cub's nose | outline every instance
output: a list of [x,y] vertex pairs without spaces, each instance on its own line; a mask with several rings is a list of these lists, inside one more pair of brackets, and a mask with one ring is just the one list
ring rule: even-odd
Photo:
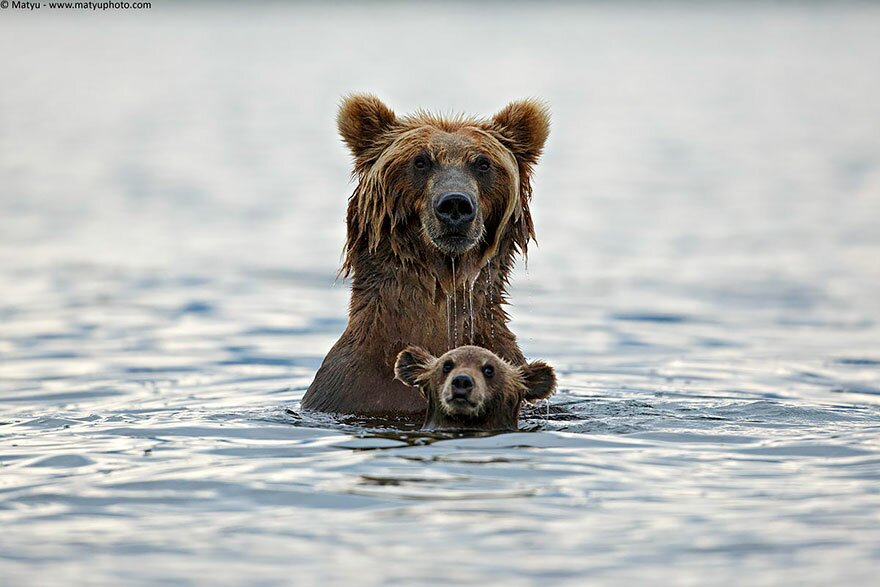
[[474,386],[474,381],[469,375],[463,374],[459,374],[454,377],[451,382],[452,392],[452,399],[467,399],[469,396]]
[[465,193],[455,192],[447,192],[442,194],[436,201],[434,207],[434,211],[437,218],[446,225],[452,227],[457,227],[465,225],[473,221],[476,215],[476,207],[472,198]]

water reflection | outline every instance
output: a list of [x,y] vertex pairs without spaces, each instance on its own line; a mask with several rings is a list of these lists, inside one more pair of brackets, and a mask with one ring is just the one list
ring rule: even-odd
[[[2,14],[0,44],[0,263],[0,572],[8,584],[59,583],[285,583],[293,576],[331,584],[455,583],[668,584],[741,584],[744,576],[766,585],[874,584],[880,539],[876,483],[880,476],[880,236],[875,227],[880,195],[880,137],[872,127],[880,85],[877,7],[859,4],[759,6],[547,5],[420,8],[388,6],[158,7],[149,15],[93,16]],[[402,112],[425,106],[488,113],[515,96],[541,95],[552,105],[555,126],[536,178],[533,210],[540,243],[513,280],[513,327],[526,354],[556,366],[562,389],[551,401],[525,412],[518,434],[425,434],[412,422],[336,418],[300,412],[298,403],[322,357],[345,325],[346,284],[336,283],[349,169],[332,124],[338,96],[353,90],[375,90]],[[451,32],[482,43],[446,42],[441,52],[406,51]]]

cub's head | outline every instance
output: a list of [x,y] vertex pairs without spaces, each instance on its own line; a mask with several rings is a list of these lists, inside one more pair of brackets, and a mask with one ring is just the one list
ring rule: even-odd
[[542,361],[535,361],[515,368],[485,348],[473,346],[463,346],[450,350],[437,359],[420,347],[410,346],[398,355],[395,367],[395,377],[407,385],[418,387],[427,399],[428,407],[424,428],[435,430],[517,430],[520,405],[523,400],[531,402],[549,397],[555,391],[556,379],[554,369]]
[[549,131],[549,115],[544,105],[532,100],[513,102],[489,119],[437,116],[422,112],[400,118],[375,96],[353,95],[342,101],[337,120],[340,134],[354,156],[358,187],[349,205],[346,271],[352,271],[352,252],[362,245],[373,251],[383,239],[393,238],[395,253],[417,258],[426,254],[460,256],[469,252],[487,257],[495,253],[502,237],[506,232],[523,253],[534,234],[529,208],[531,172],[540,155]]

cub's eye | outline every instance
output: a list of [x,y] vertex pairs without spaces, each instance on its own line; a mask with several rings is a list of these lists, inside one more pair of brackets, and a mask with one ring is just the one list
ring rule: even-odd
[[493,366],[491,365],[487,365],[483,367],[482,371],[485,377],[488,378],[492,378],[494,374],[495,370]]
[[422,171],[426,170],[430,167],[431,163],[427,156],[419,155],[414,159],[413,164],[416,169]]
[[447,373],[451,372],[454,366],[454,364],[451,360],[447,360],[443,365],[442,367],[442,371],[443,373]]
[[488,172],[491,168],[491,163],[488,158],[484,157],[478,158],[476,163],[477,169],[481,172]]

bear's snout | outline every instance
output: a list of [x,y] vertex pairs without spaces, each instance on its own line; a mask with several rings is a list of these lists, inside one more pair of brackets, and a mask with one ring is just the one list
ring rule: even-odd
[[464,374],[459,374],[454,377],[451,382],[451,396],[453,401],[458,400],[468,400],[474,387],[474,381],[471,376]]
[[458,230],[465,229],[476,218],[476,204],[470,195],[460,192],[447,192],[440,195],[435,202],[434,207],[434,212],[437,219],[446,227],[451,230]]
[[426,182],[427,197],[421,213],[424,232],[434,246],[447,254],[460,255],[471,249],[479,240],[484,230],[480,198],[480,187],[476,179],[466,166],[459,163],[438,165],[433,174]]
[[463,369],[451,373],[439,393],[438,398],[443,410],[448,414],[463,417],[476,417],[483,409],[488,396],[486,388],[482,381],[478,381],[475,374],[469,373],[470,369]]

